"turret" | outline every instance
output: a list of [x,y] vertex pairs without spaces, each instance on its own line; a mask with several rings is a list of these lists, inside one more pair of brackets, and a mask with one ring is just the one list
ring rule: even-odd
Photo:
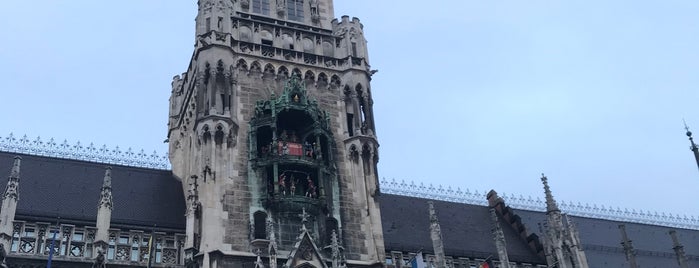
[[548,179],[543,173],[541,179],[544,186],[546,205],[547,223],[544,231],[544,237],[543,241],[545,256],[550,267],[565,268],[588,268],[587,260],[582,247],[578,233],[570,218],[566,218],[565,223],[561,213],[548,185]]
[[0,241],[6,249],[10,249],[10,243],[13,232],[13,223],[19,197],[19,190],[21,157],[16,155],[5,190],[2,197],[2,205],[0,211]]
[[632,268],[636,268],[638,267],[636,261],[636,252],[633,246],[632,242],[628,237],[625,226],[624,224],[620,224],[619,227],[622,237],[622,241],[621,243],[625,253],[627,261],[629,261],[629,267]]
[[99,248],[106,248],[108,241],[109,231],[113,206],[112,189],[112,167],[106,167],[99,199],[97,216],[96,223],[97,231],[95,237],[96,251]]
[[687,258],[685,254],[683,245],[678,241],[677,235],[675,230],[672,230],[668,232],[671,237],[673,242],[673,250],[675,251],[677,260],[680,268],[688,268]]
[[505,237],[503,231],[500,226],[496,210],[493,208],[490,209],[491,218],[493,225],[493,229],[492,231],[494,240],[498,254],[499,259],[500,263],[500,268],[510,268],[509,257],[508,258],[507,247]]
[[439,223],[434,206],[434,201],[428,201],[430,221],[430,235],[432,240],[433,248],[436,260],[435,259],[435,264],[437,268],[446,268],[446,262],[443,241],[440,224]]

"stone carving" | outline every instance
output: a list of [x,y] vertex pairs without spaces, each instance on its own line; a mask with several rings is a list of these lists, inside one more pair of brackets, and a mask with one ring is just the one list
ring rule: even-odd
[[106,261],[102,248],[98,248],[97,251],[97,255],[94,260],[92,267],[93,268],[106,268]]
[[286,10],[286,0],[276,0],[276,12],[277,12],[279,16],[283,16],[285,14]]
[[0,244],[0,267],[3,268],[7,268],[6,261],[7,252],[4,247],[4,244]]

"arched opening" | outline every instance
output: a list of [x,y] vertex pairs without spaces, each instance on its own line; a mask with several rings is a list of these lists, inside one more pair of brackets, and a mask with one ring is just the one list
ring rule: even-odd
[[266,225],[267,215],[264,211],[258,211],[253,214],[254,224],[254,233],[253,235],[254,239],[266,239],[267,235]]
[[251,64],[250,69],[250,71],[253,72],[261,72],[262,70],[259,62],[255,61]]
[[273,140],[272,130],[270,126],[263,126],[258,128],[256,133],[257,151],[259,157],[266,157],[271,155],[273,146],[272,145],[272,138]]
[[289,77],[289,73],[288,69],[284,66],[280,66],[282,67],[279,67],[278,71],[278,75],[284,78]]
[[328,86],[328,78],[326,74],[321,72],[320,74],[319,72],[317,84],[319,88],[324,88]]
[[220,125],[219,124],[216,128],[216,132],[215,133],[214,138],[216,145],[220,145],[223,143],[225,134],[224,135],[223,127]]

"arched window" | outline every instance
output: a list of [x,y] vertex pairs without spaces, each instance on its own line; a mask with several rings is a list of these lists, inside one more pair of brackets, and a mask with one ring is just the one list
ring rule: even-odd
[[269,16],[270,12],[270,5],[269,0],[252,0],[252,2],[253,12],[256,13]]
[[265,239],[267,231],[266,230],[266,223],[267,215],[265,212],[261,211],[256,211],[253,216],[254,220],[254,239]]

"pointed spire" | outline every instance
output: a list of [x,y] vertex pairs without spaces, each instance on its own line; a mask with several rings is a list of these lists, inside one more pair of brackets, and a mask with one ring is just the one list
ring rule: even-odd
[[336,232],[337,231],[333,229],[331,235],[331,250],[332,268],[339,268],[341,260],[341,254],[340,250],[341,248],[338,237]]
[[255,264],[255,268],[265,268],[265,266],[262,260],[260,254],[261,256],[261,251],[259,248],[256,252],[257,258]]
[[680,244],[676,234],[676,230],[670,230],[669,233],[673,241],[673,250],[675,251],[677,260],[680,267],[681,268],[688,268],[687,259],[685,255],[684,248],[682,244]]
[[628,237],[626,231],[625,226],[626,225],[622,224],[618,226],[622,235],[622,240],[621,244],[626,255],[626,258],[629,262],[629,267],[632,268],[636,268],[638,267],[636,261],[636,252],[633,247],[632,242]]
[[542,175],[541,180],[544,186],[546,202],[547,210],[547,214],[555,211],[556,212],[560,212],[560,211],[553,196],[549,186],[547,177],[546,177],[543,172]]
[[297,216],[301,217],[302,227],[302,231],[307,231],[306,224],[310,215],[306,212],[305,208],[302,208],[302,213]]
[[436,260],[435,259],[435,264],[437,268],[446,268],[446,262],[443,241],[440,224],[439,223],[434,206],[434,201],[428,201],[429,210],[430,218],[430,231],[432,240],[433,248]]
[[493,229],[492,231],[494,236],[494,240],[498,253],[499,261],[501,262],[500,267],[503,268],[509,268],[509,258],[508,256],[506,242],[504,234],[500,226],[496,210],[493,208],[490,209],[491,218],[493,225]]
[[695,143],[692,136],[692,133],[684,120],[683,120],[686,132],[687,137],[688,136],[690,143],[691,144],[690,149],[694,154],[696,163],[697,163],[697,167],[699,168],[699,148]]
[[7,183],[5,191],[3,196],[3,200],[6,199],[11,198],[18,201],[18,189],[20,176],[21,156],[15,156],[13,166],[11,170],[10,176]]
[[270,215],[267,220],[269,235],[268,233],[268,238],[270,242],[268,246],[269,266],[269,267],[274,268],[278,267],[277,266],[277,248],[276,237],[274,229],[274,222],[271,216],[272,215]]

